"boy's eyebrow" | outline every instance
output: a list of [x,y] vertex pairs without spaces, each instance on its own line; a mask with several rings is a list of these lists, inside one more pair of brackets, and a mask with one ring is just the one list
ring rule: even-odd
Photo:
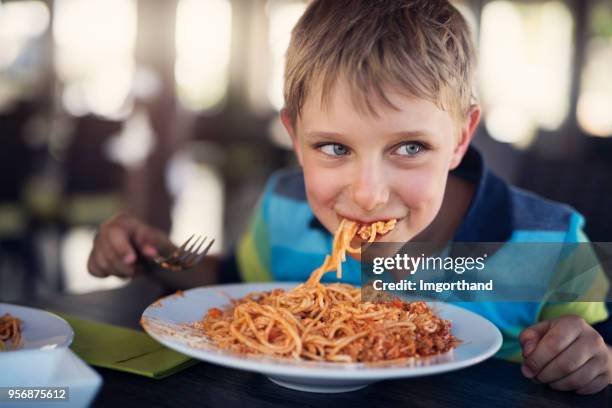
[[435,138],[434,134],[426,130],[411,130],[409,131],[401,131],[392,133],[391,136],[397,137],[414,138]]
[[336,137],[340,137],[343,135],[342,134],[334,132],[317,131],[313,130],[311,131],[307,131],[304,133],[305,137],[313,137],[311,138],[318,137],[323,137],[323,138],[327,137],[331,138]]
[[[409,138],[435,138],[435,136],[430,132],[426,130],[410,130],[408,131],[400,131],[392,133],[389,136],[400,138],[400,137]],[[304,133],[305,137],[326,137],[330,138],[337,137],[342,137],[343,135],[339,133],[333,132],[319,131],[314,130],[310,131],[307,131]]]

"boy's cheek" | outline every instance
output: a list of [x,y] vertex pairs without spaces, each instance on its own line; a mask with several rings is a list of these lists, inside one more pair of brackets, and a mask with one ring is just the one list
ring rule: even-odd
[[420,177],[416,175],[412,177],[404,177],[403,183],[399,183],[393,188],[394,192],[398,195],[405,206],[415,211],[430,213],[436,213],[442,201],[444,193],[444,181],[440,181],[433,177]]
[[309,201],[317,205],[332,206],[342,190],[343,182],[344,178],[341,172],[319,171],[310,172],[304,171],[305,183]]
[[410,215],[408,218],[409,228],[415,235],[426,229],[435,219],[441,207],[443,199],[443,192],[437,190],[434,186],[430,185],[411,192],[405,191],[405,195],[403,201],[410,211]]
[[438,166],[428,165],[418,169],[404,170],[399,169],[389,172],[389,183],[392,187],[406,202],[410,201],[421,202],[430,202],[443,195],[447,181],[448,173],[444,171]]
[[437,214],[439,209],[439,205],[435,202],[432,201],[429,205],[426,205],[422,207],[416,208],[411,209],[410,215],[408,220],[409,224],[408,226],[410,231],[413,233],[413,236],[418,234],[424,231],[434,220]]

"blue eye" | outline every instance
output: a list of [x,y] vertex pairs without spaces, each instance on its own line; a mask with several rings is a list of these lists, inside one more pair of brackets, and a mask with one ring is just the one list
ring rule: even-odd
[[331,156],[344,156],[348,154],[348,148],[345,146],[341,144],[333,143],[328,143],[323,145],[319,146],[319,149],[324,153]]
[[415,156],[424,150],[424,146],[418,142],[408,142],[402,144],[396,148],[395,153],[401,156]]

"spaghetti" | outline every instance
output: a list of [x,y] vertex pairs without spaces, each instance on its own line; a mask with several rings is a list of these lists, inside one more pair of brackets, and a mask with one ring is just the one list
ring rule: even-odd
[[19,319],[7,313],[0,317],[0,351],[15,349],[19,348],[22,342],[21,329],[22,321]]
[[241,299],[232,301],[232,306],[223,310],[215,308],[210,309],[202,321],[194,323],[194,328],[202,330],[220,348],[246,354],[266,354],[301,359],[336,362],[374,362],[432,355],[448,351],[456,345],[457,341],[450,332],[451,324],[435,315],[424,302],[408,303],[396,300],[377,303],[361,301],[361,290],[351,285],[339,283],[325,285],[319,282],[325,273],[336,270],[341,278],[341,264],[345,259],[346,252],[360,251],[349,245],[356,234],[373,241],[377,235],[387,232],[395,226],[395,220],[373,224],[365,228],[351,221],[343,220],[334,236],[332,254],[327,256],[322,266],[314,271],[306,282],[289,291],[277,289],[270,292],[252,293]]
[[384,221],[380,221],[367,225],[363,225],[358,229],[357,233],[361,238],[371,244],[375,239],[377,234],[381,235],[385,234],[395,228],[396,222],[397,224],[397,219],[392,219],[385,222]]

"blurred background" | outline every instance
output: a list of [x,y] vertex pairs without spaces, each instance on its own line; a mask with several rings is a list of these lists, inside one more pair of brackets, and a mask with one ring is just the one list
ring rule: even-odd
[[[168,231],[177,243],[193,232],[217,237],[213,252],[227,252],[235,244],[269,174],[277,168],[295,164],[286,135],[277,117],[282,104],[282,70],[291,29],[308,2],[283,0],[0,0],[0,300],[17,301],[36,294],[81,293],[125,285],[120,279],[95,279],[86,273],[86,262],[97,224],[122,209]],[[479,94],[485,117],[475,141],[491,167],[509,181],[553,199],[570,203],[587,217],[587,232],[593,241],[612,241],[612,0],[507,1],[453,1],[470,23],[479,49]]]

